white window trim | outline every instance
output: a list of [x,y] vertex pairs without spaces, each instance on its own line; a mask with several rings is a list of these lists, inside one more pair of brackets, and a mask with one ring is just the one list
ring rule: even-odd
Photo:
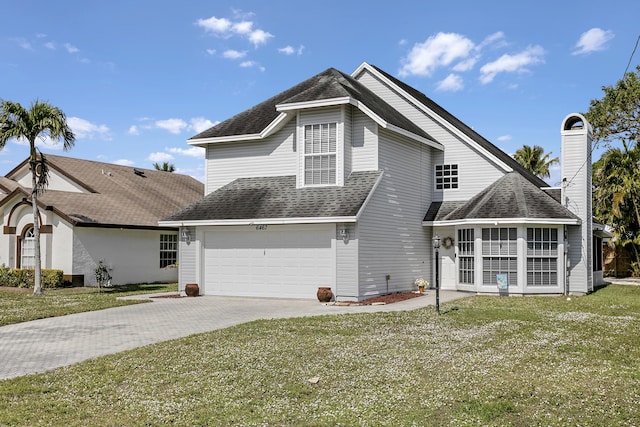
[[[345,177],[344,168],[344,127],[346,110],[346,106],[341,106],[335,118],[324,120],[319,119],[313,120],[309,114],[302,119],[300,114],[297,115],[297,128],[296,145],[298,153],[298,163],[297,188],[305,188],[328,187],[343,186]],[[328,123],[336,123],[336,180],[335,184],[311,184],[307,185],[305,182],[305,157],[304,134],[305,126],[309,125],[326,124]]]
[[[460,189],[460,168],[459,163],[440,163],[435,165],[433,170],[434,186],[434,190],[440,192],[446,191],[448,192],[452,191],[456,191]],[[437,171],[438,167],[450,166],[450,168],[455,165],[456,169],[456,175],[449,175],[449,177],[455,176],[456,180],[456,188],[438,188],[438,180]],[[442,179],[444,178],[444,174],[441,178]],[[451,181],[449,184],[451,185]]]

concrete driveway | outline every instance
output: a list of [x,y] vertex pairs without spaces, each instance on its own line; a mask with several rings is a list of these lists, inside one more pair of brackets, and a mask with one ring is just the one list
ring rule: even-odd
[[[154,298],[152,303],[141,304],[38,320],[0,327],[0,380],[45,371],[150,344],[223,328],[259,319],[284,318],[347,313],[409,310],[435,304],[435,291],[429,291],[425,296],[391,304],[374,306],[344,306],[326,305],[310,300],[292,300],[204,296],[196,298]],[[441,291],[440,299],[441,303],[464,297],[471,294],[452,291]]]

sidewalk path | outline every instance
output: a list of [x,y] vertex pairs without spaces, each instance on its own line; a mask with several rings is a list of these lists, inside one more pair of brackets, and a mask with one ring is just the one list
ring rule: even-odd
[[[0,380],[45,371],[150,344],[223,328],[259,319],[284,318],[347,313],[409,310],[435,304],[435,291],[429,291],[427,295],[387,305],[365,306],[336,306],[320,304],[316,301],[205,296],[196,298],[156,298],[150,303],[141,304],[38,320],[0,327]],[[452,291],[441,291],[440,299],[441,303],[465,297],[471,294]]]

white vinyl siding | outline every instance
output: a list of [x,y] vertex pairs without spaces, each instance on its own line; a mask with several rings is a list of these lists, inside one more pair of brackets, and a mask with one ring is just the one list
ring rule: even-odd
[[206,168],[207,174],[205,184],[205,195],[210,193],[238,178],[295,175],[297,171],[297,156],[295,143],[295,120],[292,120],[280,130],[266,139],[248,142],[217,143],[208,145],[206,153]]
[[182,291],[187,283],[197,283],[202,287],[203,284],[198,282],[196,248],[199,246],[200,242],[196,242],[196,234],[195,227],[184,227],[180,229],[179,249],[178,253],[179,259],[179,290]]
[[434,157],[434,164],[446,164],[455,163],[461,165],[465,171],[473,171],[473,173],[466,173],[459,178],[459,189],[454,192],[442,191],[433,196],[437,200],[466,200],[472,197],[503,176],[505,172],[476,149],[439,123],[433,118],[399,95],[367,71],[355,77],[358,81],[368,87],[397,110],[423,129],[434,139],[446,147],[444,152],[435,152]]
[[[336,231],[336,285],[335,294],[338,299],[347,300],[357,299],[358,295],[358,252],[359,244],[357,228],[356,224],[338,224]],[[337,231],[342,228],[349,232],[349,239],[345,242],[343,238]]]
[[353,129],[351,142],[352,160],[352,171],[359,171],[378,170],[378,143],[377,124],[370,118],[358,110],[354,110],[353,119]]
[[[411,290],[415,288],[414,281],[416,277],[428,277],[432,261],[431,257],[425,255],[431,253],[430,230],[420,225],[431,200],[433,177],[431,166],[431,158],[432,148],[382,129],[379,131],[380,167],[383,171],[382,179],[365,209],[358,223],[359,251],[359,271],[360,297],[404,290]],[[386,275],[390,276],[387,287]]]

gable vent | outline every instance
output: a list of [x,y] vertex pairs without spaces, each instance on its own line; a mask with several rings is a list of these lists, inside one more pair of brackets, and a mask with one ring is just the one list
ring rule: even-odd
[[136,168],[133,169],[133,170],[135,174],[139,176],[143,176],[145,175],[144,171]]

